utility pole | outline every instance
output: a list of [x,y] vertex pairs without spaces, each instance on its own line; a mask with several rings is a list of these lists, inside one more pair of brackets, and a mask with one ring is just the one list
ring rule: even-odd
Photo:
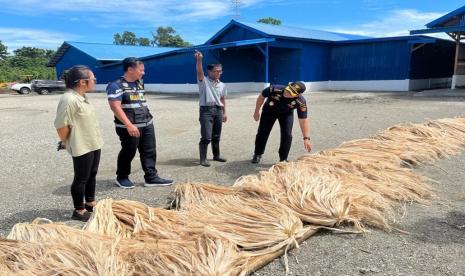
[[241,0],[230,0],[232,1],[232,5],[234,9],[234,19],[240,19],[240,7],[242,3],[241,4]]

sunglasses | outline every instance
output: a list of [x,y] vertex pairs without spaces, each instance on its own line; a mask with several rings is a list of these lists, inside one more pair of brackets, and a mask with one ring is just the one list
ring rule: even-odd
[[94,80],[92,81],[97,82],[97,78],[89,78],[85,79],[80,79],[75,81],[75,82],[79,82],[81,80],[89,81],[90,80]]

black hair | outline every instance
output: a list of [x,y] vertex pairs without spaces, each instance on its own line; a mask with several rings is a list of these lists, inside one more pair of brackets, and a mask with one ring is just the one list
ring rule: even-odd
[[134,68],[138,66],[139,64],[143,64],[143,62],[137,58],[135,57],[128,57],[123,60],[123,68],[125,73],[128,69],[129,68]]
[[208,64],[207,66],[207,70],[210,71],[214,69],[216,67],[222,67],[222,64],[218,63],[216,64]]
[[66,70],[65,70],[62,76],[63,79],[67,88],[72,89],[78,86],[80,80],[89,78],[89,72],[91,71],[89,67],[82,65],[76,65]]

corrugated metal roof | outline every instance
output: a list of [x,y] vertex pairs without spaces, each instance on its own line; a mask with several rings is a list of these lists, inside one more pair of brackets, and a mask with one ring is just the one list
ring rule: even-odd
[[179,48],[165,47],[136,46],[126,45],[104,44],[96,43],[74,42],[67,41],[68,44],[93,57],[98,60],[121,60],[127,57],[142,57],[156,54],[174,50]]
[[254,29],[271,36],[283,37],[303,39],[307,39],[329,41],[342,41],[347,40],[366,39],[371,37],[357,35],[340,33],[317,30],[303,28],[269,24],[259,23],[255,23],[243,21],[233,20],[237,23],[244,25],[250,28]]
[[93,43],[79,42],[65,41],[58,50],[47,65],[50,66],[55,66],[62,57],[66,52],[69,47],[73,47],[86,54],[98,60],[103,61],[120,61],[127,57],[141,57],[158,54],[175,50],[180,48],[168,47],[158,47],[142,46],[120,45],[111,44]]
[[459,24],[455,24],[452,26],[464,26],[465,24],[464,16],[465,14],[465,6],[462,6],[462,7],[455,10],[439,18],[434,20],[427,24],[426,25],[427,28],[443,27],[447,27],[444,24],[448,23],[450,21],[455,20],[459,17],[462,17],[456,21]]

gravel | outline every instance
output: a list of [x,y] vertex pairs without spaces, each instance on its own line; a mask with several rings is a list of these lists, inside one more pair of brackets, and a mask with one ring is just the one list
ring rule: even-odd
[[[430,167],[418,168],[418,172],[437,181],[434,185],[438,191],[439,199],[426,206],[413,204],[400,211],[396,226],[411,234],[402,234],[398,232],[387,233],[375,229],[363,235],[336,234],[328,232],[321,232],[305,241],[299,249],[289,252],[290,275],[465,275],[465,184],[465,155],[459,155],[450,159],[441,161]],[[60,95],[30,95],[0,94],[0,158],[1,162],[0,173],[0,235],[5,237],[15,223],[31,221],[37,217],[42,217],[71,224],[72,203],[70,195],[70,185],[73,175],[71,157],[64,151],[56,152],[57,137],[53,124],[56,108]],[[224,126],[222,140],[222,154],[228,158],[228,163],[212,162],[213,167],[205,168],[198,165],[198,142],[199,138],[198,105],[196,97],[192,95],[148,94],[147,98],[155,117],[158,159],[157,166],[161,176],[172,178],[178,183],[193,181],[232,185],[239,176],[258,172],[269,168],[273,163],[278,161],[279,127],[275,125],[261,163],[256,165],[250,163],[256,131],[258,124],[251,118],[255,105],[256,93],[244,94],[231,94],[227,102],[228,121]],[[341,142],[353,139],[368,137],[383,129],[401,122],[422,122],[426,120],[458,116],[462,114],[465,108],[464,98],[414,97],[410,94],[382,93],[330,92],[306,94],[310,111],[314,152],[338,146]],[[97,182],[97,199],[108,198],[138,200],[153,206],[165,206],[174,187],[154,188],[144,188],[142,172],[138,156],[134,159],[132,179],[138,186],[133,190],[124,190],[114,186],[116,159],[120,148],[119,141],[115,133],[111,113],[104,94],[90,93],[90,100],[96,107],[105,142]],[[276,259],[254,275],[284,275],[283,259]],[[300,130],[296,121],[294,127],[294,140],[289,159],[294,159],[304,153]]]

